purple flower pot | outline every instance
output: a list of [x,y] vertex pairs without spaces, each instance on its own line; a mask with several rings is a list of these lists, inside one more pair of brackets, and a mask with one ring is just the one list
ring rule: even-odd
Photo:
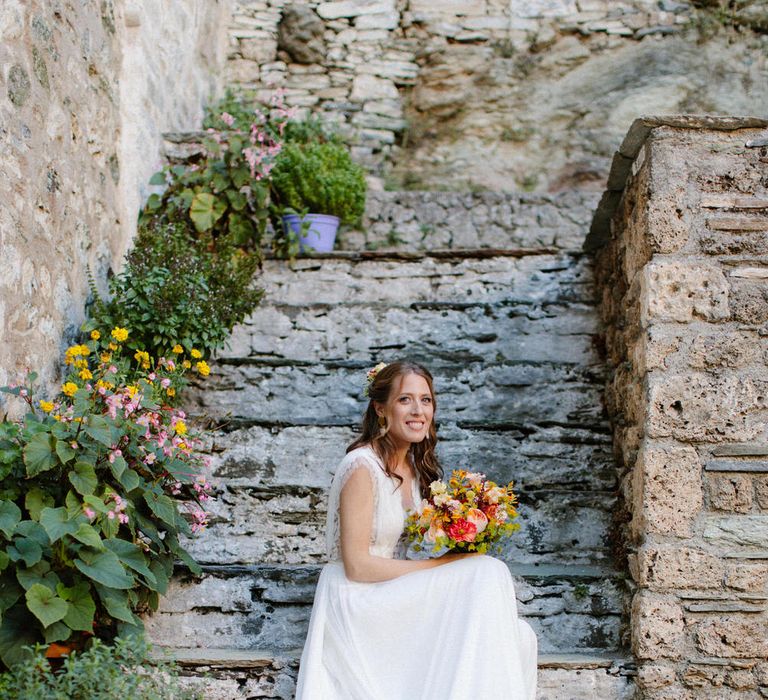
[[[295,232],[299,238],[300,252],[311,249],[317,252],[332,252],[339,223],[339,218],[335,216],[309,213],[302,219],[296,214],[282,216],[283,225],[286,235],[291,230]],[[302,235],[302,221],[310,222],[309,228],[306,232],[306,235]]]

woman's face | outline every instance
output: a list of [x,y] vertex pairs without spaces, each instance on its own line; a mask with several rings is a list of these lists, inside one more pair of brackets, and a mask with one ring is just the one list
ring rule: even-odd
[[434,402],[426,379],[416,373],[408,373],[401,378],[399,388],[396,383],[386,404],[377,406],[377,413],[386,417],[389,428],[388,433],[395,442],[403,446],[422,441],[428,436],[434,413]]

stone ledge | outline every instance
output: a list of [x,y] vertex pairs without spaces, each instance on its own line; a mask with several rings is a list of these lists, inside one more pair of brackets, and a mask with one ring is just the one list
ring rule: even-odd
[[[564,251],[555,247],[523,247],[506,249],[486,248],[439,249],[417,251],[383,250],[358,251],[354,250],[337,250],[327,253],[316,253],[301,255],[301,261],[316,259],[324,260],[331,259],[338,259],[350,261],[381,261],[418,262],[430,258],[442,260],[479,259],[506,257],[520,258],[530,256],[563,254],[578,255],[578,251]],[[273,255],[267,254],[264,259],[273,260],[280,260]]]
[[[289,664],[297,664],[302,649],[276,653],[263,649],[235,649],[231,648],[211,649],[200,648],[190,649],[174,649],[163,647],[154,647],[151,658],[160,659],[169,659],[184,667],[197,667],[251,669],[261,669],[272,665],[277,662],[282,665]],[[538,668],[543,669],[592,670],[597,669],[613,669],[619,672],[631,673],[634,669],[634,663],[627,657],[608,654],[586,654],[570,653],[568,654],[540,654],[538,658]]]
[[[614,157],[609,175],[606,189],[594,215],[590,229],[583,245],[583,251],[592,253],[604,245],[610,238],[610,222],[621,198],[621,194],[637,157],[651,132],[657,127],[668,127],[678,129],[729,131],[741,129],[768,127],[768,119],[759,117],[742,116],[671,115],[669,116],[643,116],[634,121]],[[764,139],[758,138],[745,142],[746,147],[762,147]]]

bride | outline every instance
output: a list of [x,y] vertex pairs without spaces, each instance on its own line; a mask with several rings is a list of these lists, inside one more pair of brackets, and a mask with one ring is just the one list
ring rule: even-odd
[[449,553],[433,559],[404,560],[401,536],[407,511],[418,507],[431,482],[443,476],[436,454],[435,405],[432,377],[424,367],[411,362],[395,362],[368,372],[369,403],[363,419],[362,435],[350,445],[333,478],[328,505],[327,540],[329,560],[319,577],[308,633],[300,663],[296,700],[309,700],[534,700],[536,692],[536,637],[528,624],[518,619],[512,578],[506,564],[486,555]]

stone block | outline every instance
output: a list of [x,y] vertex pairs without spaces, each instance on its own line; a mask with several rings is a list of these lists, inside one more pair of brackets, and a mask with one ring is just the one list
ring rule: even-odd
[[725,579],[725,584],[729,587],[742,591],[753,593],[768,593],[768,564],[752,564],[741,561],[727,564]]
[[755,492],[755,500],[759,508],[763,510],[768,510],[768,475],[753,476],[753,481]]
[[666,687],[672,685],[676,679],[676,667],[668,663],[643,663],[638,667],[637,680],[638,686],[642,689],[648,689],[652,690]]
[[768,285],[763,281],[757,281],[745,279],[732,279],[730,287],[730,305],[733,320],[746,324],[755,325],[768,323]]
[[648,533],[668,534],[687,538],[691,533],[691,523],[701,509],[703,501],[701,478],[701,465],[695,450],[691,447],[645,441],[639,451],[632,478],[634,499],[633,508],[634,516],[630,526],[638,538]]
[[400,98],[397,88],[392,80],[371,75],[365,74],[359,74],[354,79],[350,95],[350,99],[354,101],[364,102],[370,100],[399,100]]
[[270,63],[276,60],[277,54],[277,42],[275,39],[253,38],[241,38],[238,42],[240,54],[244,59],[255,62],[259,64]]
[[728,297],[729,286],[721,269],[710,263],[702,261],[654,260],[644,268],[642,279],[642,317],[644,325],[659,321],[689,322],[696,318],[714,322],[729,317]]
[[640,548],[637,555],[639,579],[637,583],[641,586],[654,590],[673,589],[718,589],[722,587],[725,565],[721,558],[701,550],[688,547],[646,544]]
[[372,15],[389,14],[394,11],[394,0],[338,0],[333,2],[322,2],[317,7],[317,12],[320,17],[324,19],[330,20],[342,18],[352,18],[364,15]]
[[654,660],[663,658],[678,659],[683,655],[685,637],[685,626],[682,608],[675,596],[665,596],[645,591],[641,591],[634,596],[632,607],[632,643],[633,651],[638,658]]
[[753,616],[743,615],[726,615],[715,618],[704,620],[694,625],[694,636],[698,650],[705,655],[720,658],[765,658],[768,654],[768,622],[764,619]]
[[648,376],[648,413],[647,434],[652,437],[671,437],[683,441],[704,441],[709,442],[753,440],[765,430],[766,422],[763,418],[763,411],[768,401],[768,396],[763,388],[765,381],[757,371],[723,372],[716,375],[697,372],[673,375],[669,373],[653,372]]
[[711,509],[715,510],[742,513],[747,513],[752,509],[753,490],[752,479],[746,475],[733,474],[729,475],[707,474],[707,480],[708,502]]
[[731,547],[752,549],[765,551],[768,547],[768,515],[741,515],[739,516],[708,516],[704,524],[703,536],[709,543],[727,548]]
[[755,333],[722,330],[718,332],[697,334],[691,343],[688,355],[690,366],[697,368],[740,367],[761,361],[761,351],[759,339]]

